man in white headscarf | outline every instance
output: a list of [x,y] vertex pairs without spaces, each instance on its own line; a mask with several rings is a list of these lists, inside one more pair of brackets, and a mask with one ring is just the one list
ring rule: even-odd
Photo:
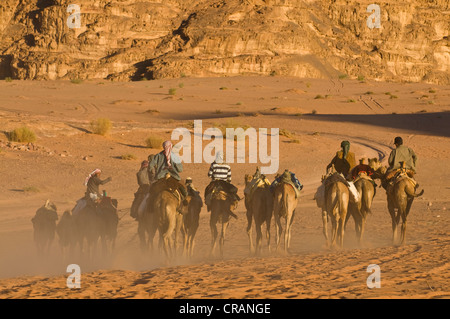
[[237,193],[238,189],[231,183],[231,169],[229,165],[224,162],[224,155],[222,151],[217,151],[215,161],[211,164],[208,173],[208,177],[212,179],[211,183],[206,187],[205,192],[205,202],[207,206],[209,212],[210,197],[210,193],[214,185],[214,181],[220,180],[227,182],[223,184],[227,189],[225,191],[231,195],[232,199],[235,203],[240,200],[240,198]]

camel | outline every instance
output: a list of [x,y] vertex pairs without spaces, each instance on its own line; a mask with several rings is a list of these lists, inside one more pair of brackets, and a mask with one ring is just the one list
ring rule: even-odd
[[188,204],[187,206],[183,207],[183,221],[181,230],[183,234],[183,255],[190,258],[193,257],[194,245],[195,244],[194,240],[199,224],[199,216],[203,203],[201,197],[197,191],[191,187],[188,187],[188,194],[187,198]]
[[293,221],[295,213],[295,209],[298,203],[298,199],[296,197],[296,193],[292,185],[282,181],[275,188],[273,192],[273,212],[276,224],[276,250],[278,251],[280,243],[283,230],[281,223],[281,218],[284,217],[285,221],[284,252],[287,253],[290,246],[291,232],[291,228]]
[[115,243],[117,235],[117,231],[119,219],[118,214],[118,201],[109,197],[104,197],[98,206],[98,212],[100,219],[100,237],[102,244],[102,248],[104,256],[109,255],[113,253],[115,247]]
[[352,215],[355,223],[355,228],[358,244],[361,245],[363,237],[365,225],[367,217],[370,212],[373,199],[375,192],[375,188],[372,181],[369,177],[359,177],[354,183],[357,190],[360,195],[361,200],[356,203],[350,203],[348,207],[349,212],[348,216]]
[[157,214],[154,214],[151,209],[151,205],[149,205],[148,200],[149,195],[147,194],[143,201],[141,203],[138,209],[138,233],[140,241],[140,246],[142,251],[146,252],[149,248],[152,253],[154,249],[153,240],[154,242],[154,237],[158,228],[158,223]]
[[[170,260],[174,258],[177,251],[177,239],[182,220],[182,215],[177,210],[181,203],[181,198],[177,190],[178,182],[169,176],[165,178],[157,181],[158,184],[153,189],[155,194],[152,200],[153,205],[151,205],[151,209],[156,216],[160,238],[160,242],[167,259]],[[175,234],[175,239],[173,238]]]
[[66,210],[63,214],[61,218],[56,227],[56,231],[59,238],[59,242],[61,250],[63,256],[68,257],[73,251],[74,246],[76,238],[75,237],[75,228],[74,219],[71,214],[70,210]]
[[[88,259],[92,259],[97,253],[97,245],[100,238],[101,240],[104,255],[111,253],[114,247],[118,224],[117,205],[117,200],[107,197],[103,197],[100,203],[98,203],[96,207],[90,204],[86,206],[74,217],[74,221],[76,232],[76,241],[79,245],[80,252],[85,254]],[[87,245],[87,250],[84,252],[84,244],[85,240]]]
[[217,223],[221,223],[221,231],[219,241],[219,249],[221,258],[223,258],[223,251],[225,239],[226,231],[231,217],[237,218],[237,216],[231,211],[235,208],[230,203],[230,199],[228,198],[228,194],[225,192],[223,183],[227,182],[220,180],[212,181],[213,185],[211,191],[211,201],[209,206],[211,210],[210,221],[210,226],[212,237],[212,241],[210,255],[215,257],[216,253],[217,242],[219,234],[217,227]]
[[[336,173],[329,176],[325,181],[325,210],[322,211],[323,231],[326,241],[326,246],[333,248],[337,247],[342,248],[345,228],[345,224],[350,196],[348,188],[341,179],[342,177],[337,173]],[[327,227],[328,219],[329,218],[331,219],[332,227],[331,243],[329,240]]]
[[37,210],[35,215],[31,220],[33,224],[34,234],[34,241],[36,245],[38,253],[40,256],[48,254],[50,250],[51,245],[54,239],[56,227],[56,221],[58,220],[57,209],[55,205],[48,200],[47,200],[45,204]]
[[[407,178],[403,177],[396,181],[394,185],[388,185],[386,191],[387,195],[388,209],[391,216],[393,235],[392,239],[393,245],[404,245],[405,241],[407,221],[407,217],[410,211],[414,198],[424,195],[424,190],[417,194],[415,192],[415,188],[412,182]],[[400,223],[400,217],[402,221],[401,228],[400,240],[398,240],[398,227]]]
[[[270,185],[264,183],[265,176],[257,176],[245,175],[245,181],[246,191],[248,187],[248,192],[245,192],[245,204],[247,211],[247,232],[249,240],[249,244],[250,254],[261,255],[261,249],[262,233],[261,229],[263,224],[266,223],[266,236],[268,248],[270,252],[270,229],[273,212],[273,198],[270,189]],[[252,237],[252,223],[253,219],[255,223],[256,235],[256,248],[254,247]]]
[[[414,198],[418,197],[423,195],[424,191],[423,188],[420,193],[415,193],[417,185],[415,185],[413,180],[404,174],[395,180],[393,185],[389,185],[386,180],[385,177],[387,173],[387,166],[383,166],[375,159],[370,159],[369,164],[375,171],[374,178],[379,178],[386,189],[388,208],[389,213],[391,217],[393,234],[392,239],[393,245],[401,245],[405,244],[407,217],[410,211]],[[398,238],[398,227],[400,223],[400,218],[402,219],[400,241]]]

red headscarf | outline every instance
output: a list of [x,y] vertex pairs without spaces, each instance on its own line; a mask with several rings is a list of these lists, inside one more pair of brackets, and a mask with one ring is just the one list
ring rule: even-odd
[[171,168],[171,154],[172,148],[173,146],[171,141],[166,141],[163,143],[164,153],[164,154],[166,158],[166,163],[169,168]]

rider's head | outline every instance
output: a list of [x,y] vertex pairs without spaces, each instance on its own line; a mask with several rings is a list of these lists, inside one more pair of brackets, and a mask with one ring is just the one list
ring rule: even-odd
[[149,161],[147,160],[143,160],[145,161],[142,161],[141,165],[141,169],[147,168],[149,164]]
[[224,160],[224,156],[222,151],[218,151],[216,154],[215,162],[219,164],[222,164]]
[[394,143],[397,147],[403,144],[403,142],[402,138],[398,136],[399,137],[395,137],[394,142]]
[[343,151],[343,158],[345,159],[349,151],[350,147],[350,142],[348,141],[342,141],[341,143],[341,147]]

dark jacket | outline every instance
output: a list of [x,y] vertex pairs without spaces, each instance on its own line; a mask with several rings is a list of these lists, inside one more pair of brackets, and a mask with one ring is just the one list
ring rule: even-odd
[[101,194],[99,189],[99,185],[101,185],[105,184],[111,180],[111,178],[110,177],[104,180],[102,180],[98,177],[96,176],[92,176],[89,180],[87,184],[87,189],[86,194],[88,197],[90,193],[97,194],[97,196],[100,196]]
[[149,175],[147,168],[142,168],[144,169],[140,169],[138,173],[137,171],[137,182],[139,186],[148,185],[150,184],[150,180]]

